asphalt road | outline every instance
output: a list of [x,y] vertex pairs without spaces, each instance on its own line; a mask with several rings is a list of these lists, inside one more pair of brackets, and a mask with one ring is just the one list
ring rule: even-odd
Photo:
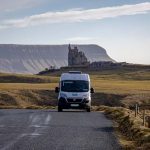
[[111,121],[105,118],[103,114],[99,112],[90,112],[92,113],[86,112],[77,111],[58,112],[55,110],[21,110],[0,110],[0,150],[120,150],[119,146],[114,134]]

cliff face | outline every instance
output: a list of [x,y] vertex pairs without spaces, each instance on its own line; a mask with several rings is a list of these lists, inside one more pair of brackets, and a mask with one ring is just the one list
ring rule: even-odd
[[[38,73],[38,72],[50,67],[51,66],[56,66],[57,68],[68,65],[68,45],[22,45],[4,44],[0,44],[0,72],[19,73],[29,73],[33,74]],[[77,45],[77,46],[80,50],[84,52],[87,58],[90,62],[99,61],[111,61],[115,61],[109,57],[106,52],[106,50],[99,46],[95,45]]]

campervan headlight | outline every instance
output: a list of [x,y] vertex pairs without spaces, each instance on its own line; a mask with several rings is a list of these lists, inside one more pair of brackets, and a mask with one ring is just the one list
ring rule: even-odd
[[67,98],[67,95],[63,93],[60,93],[60,97]]
[[89,98],[89,94],[87,94],[83,95],[84,100],[85,99],[88,99]]

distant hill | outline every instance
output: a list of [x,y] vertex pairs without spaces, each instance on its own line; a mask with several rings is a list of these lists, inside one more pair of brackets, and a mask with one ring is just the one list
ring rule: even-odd
[[[26,73],[35,74],[51,66],[55,66],[57,68],[68,65],[68,45],[25,45],[5,44],[0,44],[0,72],[15,73]],[[105,49],[97,45],[91,45],[93,44],[89,45],[76,45],[79,49],[79,51],[83,51],[87,57],[90,62],[99,61],[110,61],[115,62],[114,60],[109,57]]]

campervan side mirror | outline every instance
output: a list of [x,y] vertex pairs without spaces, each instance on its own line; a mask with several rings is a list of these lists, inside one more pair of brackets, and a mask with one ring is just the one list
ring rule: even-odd
[[59,93],[59,87],[56,87],[55,89],[55,93]]
[[92,93],[94,93],[94,88],[91,88],[90,91]]

